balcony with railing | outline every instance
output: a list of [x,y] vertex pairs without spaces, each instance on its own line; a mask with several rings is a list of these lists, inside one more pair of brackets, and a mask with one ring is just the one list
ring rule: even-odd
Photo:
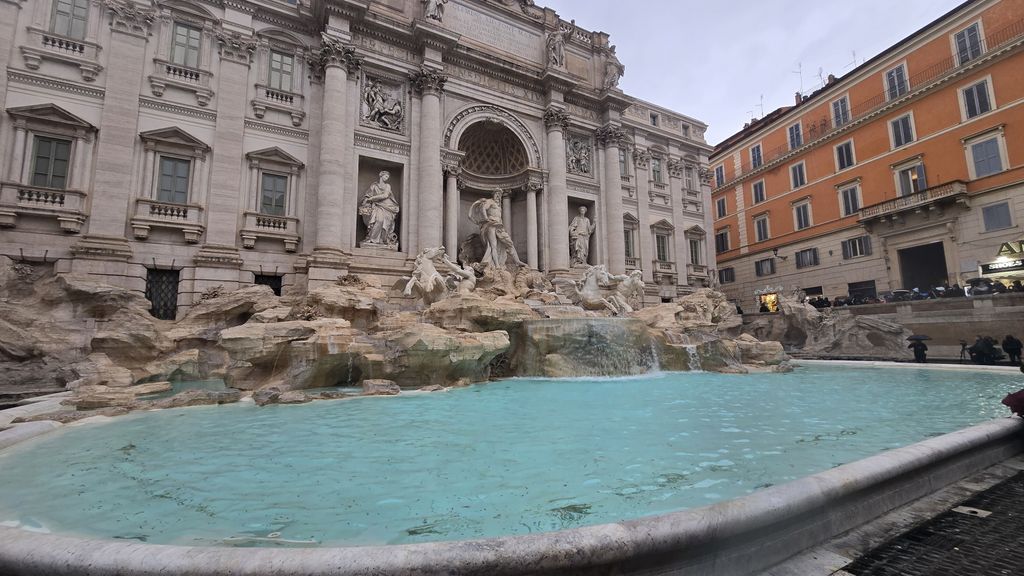
[[[961,64],[954,56],[947,57],[910,76],[907,83],[910,89],[898,98],[891,98],[884,90],[861,102],[850,102],[849,116],[837,123],[834,117],[826,116],[815,119],[796,116],[785,122],[792,125],[799,117],[803,128],[804,143],[794,149],[785,144],[762,152],[762,162],[753,167],[748,151],[743,151],[743,159],[735,174],[723,182],[722,186],[715,186],[714,190],[734,187],[736,182],[752,174],[775,168],[775,163],[800,151],[814,147],[841,132],[845,132],[865,119],[883,110],[915,97],[919,93],[998,52],[1024,44],[1024,20],[1018,20],[987,35],[982,45],[985,50],[981,55]],[[829,89],[827,84],[822,90]]]
[[209,71],[176,64],[162,59],[154,59],[155,70],[153,75],[149,76],[149,80],[152,92],[155,96],[162,97],[168,86],[174,87],[194,93],[198,104],[204,107],[208,105],[213,95],[213,91],[210,87],[212,75]]
[[304,98],[302,94],[284,90],[275,89],[263,84],[256,84],[256,95],[251,104],[255,117],[263,119],[268,109],[280,111],[290,115],[293,126],[301,126],[305,115]]
[[299,219],[292,217],[271,215],[245,211],[243,227],[240,234],[244,248],[250,249],[254,248],[257,239],[261,238],[282,241],[287,252],[296,252],[300,238],[298,232]]
[[43,60],[59,62],[75,66],[79,68],[83,80],[89,82],[95,80],[102,67],[99,63],[100,46],[96,43],[83,40],[70,38],[32,27],[28,27],[26,43],[20,47],[27,69],[36,70],[40,68]]
[[640,269],[640,259],[635,257],[631,257],[627,256],[625,259],[625,266],[627,270],[633,270]]
[[956,180],[925,189],[909,195],[903,196],[862,208],[859,212],[859,222],[868,225],[875,221],[881,221],[909,211],[917,212],[930,211],[942,208],[946,205],[956,203],[966,205],[968,201],[966,182]]
[[704,265],[689,263],[691,264],[687,264],[687,275],[690,276],[707,277],[708,273],[708,267]]
[[664,273],[675,274],[677,269],[676,267],[676,263],[671,261],[654,260],[652,263],[653,269],[658,273]]
[[203,210],[201,206],[193,204],[180,204],[156,201],[151,199],[139,198],[136,202],[135,210],[131,220],[131,225],[134,237],[140,240],[148,239],[151,228],[163,228],[181,231],[184,236],[185,241],[189,243],[197,243],[205,229],[203,222]]
[[33,216],[56,219],[64,233],[79,233],[85,221],[84,209],[86,194],[82,191],[29,186],[5,181],[0,187],[0,227],[16,227],[18,217]]

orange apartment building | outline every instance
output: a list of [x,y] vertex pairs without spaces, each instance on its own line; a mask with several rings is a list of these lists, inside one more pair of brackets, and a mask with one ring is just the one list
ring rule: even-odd
[[823,88],[767,115],[721,143],[711,156],[713,225],[720,289],[742,305],[757,310],[757,293],[802,289],[814,296],[874,295],[888,290],[960,283],[983,275],[1003,279],[1024,277],[1024,76],[1024,0],[970,0],[838,79],[831,77]]

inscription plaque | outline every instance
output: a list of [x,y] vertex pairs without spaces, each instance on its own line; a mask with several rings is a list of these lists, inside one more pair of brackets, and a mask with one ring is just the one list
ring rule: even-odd
[[464,36],[527,60],[535,62],[541,62],[544,42],[539,32],[530,31],[477,10],[470,6],[452,1],[445,16],[445,27]]

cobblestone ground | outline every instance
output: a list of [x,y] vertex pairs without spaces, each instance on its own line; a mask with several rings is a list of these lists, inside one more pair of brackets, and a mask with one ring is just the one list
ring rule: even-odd
[[969,499],[956,509],[946,512],[891,540],[844,567],[844,571],[855,576],[996,576],[1024,574],[1024,471]]

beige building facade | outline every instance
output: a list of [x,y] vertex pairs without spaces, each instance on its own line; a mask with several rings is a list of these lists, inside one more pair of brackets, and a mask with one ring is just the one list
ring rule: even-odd
[[[606,264],[613,273],[642,268],[650,300],[672,297],[707,283],[713,260],[709,239],[706,125],[695,119],[630,97],[617,87],[624,69],[605,33],[585,31],[528,1],[330,0],[310,4],[269,1],[3,0],[0,4],[0,96],[5,112],[0,120],[0,253],[16,261],[52,264],[58,273],[83,273],[148,294],[168,318],[192,304],[206,289],[264,283],[280,290],[303,290],[352,272],[388,288],[408,273],[419,250],[444,244],[449,254],[473,261],[481,249],[470,207],[500,187],[502,219],[523,262],[553,276],[573,277],[586,264]],[[572,222],[582,214],[591,222],[587,239]]]

